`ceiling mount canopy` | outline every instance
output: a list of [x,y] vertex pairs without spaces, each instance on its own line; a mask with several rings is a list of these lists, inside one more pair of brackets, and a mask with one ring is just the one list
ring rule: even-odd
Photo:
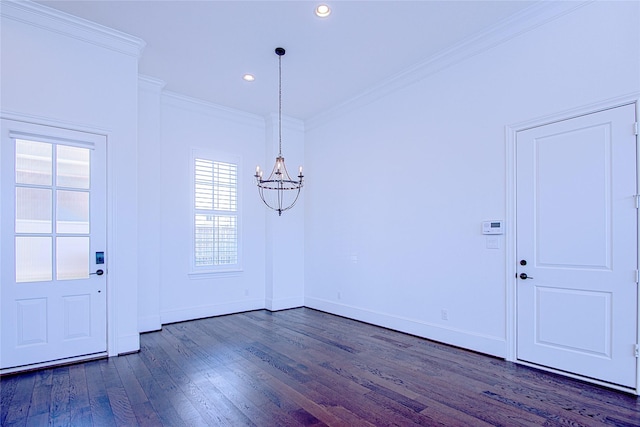
[[299,167],[299,173],[296,181],[291,177],[288,172],[285,165],[285,160],[282,154],[282,57],[286,53],[285,49],[281,47],[276,47],[275,52],[278,57],[278,137],[278,155],[275,160],[275,164],[268,178],[263,179],[263,171],[257,165],[255,176],[259,194],[262,200],[267,207],[278,212],[279,217],[283,211],[289,210],[296,204],[303,186],[303,179],[302,166]]

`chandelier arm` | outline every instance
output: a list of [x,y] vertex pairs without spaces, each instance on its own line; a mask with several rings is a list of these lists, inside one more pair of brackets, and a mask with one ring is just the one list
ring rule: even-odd
[[[281,215],[281,213],[294,207],[299,199],[300,192],[302,187],[298,187],[294,190],[297,190],[294,198],[290,205],[286,207],[282,207],[282,203],[284,194],[283,191],[280,191],[276,188],[270,188],[266,187],[266,188],[259,187],[259,194],[262,200],[266,207],[273,210],[278,211],[279,215]],[[264,195],[264,189],[273,190],[277,190],[279,198],[278,199],[278,204],[273,206],[267,201]]]
[[296,194],[295,198],[291,204],[287,207],[282,209],[282,211],[285,211],[293,208],[296,204],[298,200],[300,193],[300,188],[298,188],[298,190]]

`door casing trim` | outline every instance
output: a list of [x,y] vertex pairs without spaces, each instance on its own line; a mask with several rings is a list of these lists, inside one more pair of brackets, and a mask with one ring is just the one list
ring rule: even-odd
[[[636,359],[636,388],[628,388],[609,383],[522,361],[517,359],[517,332],[516,289],[517,283],[516,274],[517,268],[516,239],[516,149],[517,133],[525,130],[606,110],[626,105],[634,104],[636,112],[636,121],[640,121],[640,92],[634,92],[624,96],[613,98],[521,122],[516,123],[505,126],[505,142],[506,164],[505,178],[506,184],[506,210],[505,217],[508,227],[505,236],[505,299],[506,303],[505,312],[505,328],[507,345],[506,360],[573,378],[611,388],[640,395],[640,358]],[[640,192],[640,135],[636,135],[636,191]],[[636,321],[636,343],[640,343],[640,290],[638,294]],[[637,238],[638,246],[638,256],[637,265],[640,269],[640,210],[637,214],[638,234]]]

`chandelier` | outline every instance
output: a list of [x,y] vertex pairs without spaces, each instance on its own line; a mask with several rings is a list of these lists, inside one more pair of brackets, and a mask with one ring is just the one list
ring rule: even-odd
[[296,204],[303,186],[303,180],[302,165],[299,169],[297,180],[292,179],[287,170],[285,164],[285,160],[282,154],[282,68],[281,63],[282,57],[285,53],[285,49],[279,47],[274,50],[278,56],[279,72],[278,76],[279,80],[278,109],[278,143],[279,149],[274,166],[268,178],[263,179],[263,171],[257,165],[255,176],[260,197],[266,206],[273,210],[277,211],[280,217],[283,211],[289,210]]

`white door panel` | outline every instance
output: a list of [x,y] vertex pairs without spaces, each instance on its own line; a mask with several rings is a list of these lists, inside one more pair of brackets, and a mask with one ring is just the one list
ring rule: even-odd
[[0,158],[2,169],[0,176],[1,201],[0,276],[1,335],[0,340],[0,369],[10,369],[106,352],[106,275],[92,274],[99,269],[106,273],[106,264],[96,264],[96,252],[106,252],[106,142],[104,136],[7,120],[1,120]]
[[635,389],[637,361],[634,354],[637,334],[637,284],[635,280],[637,265],[637,210],[635,205],[636,183],[636,146],[633,124],[635,120],[635,105],[628,105],[518,132],[517,137],[517,244],[518,274],[527,275],[517,280],[517,359]]

